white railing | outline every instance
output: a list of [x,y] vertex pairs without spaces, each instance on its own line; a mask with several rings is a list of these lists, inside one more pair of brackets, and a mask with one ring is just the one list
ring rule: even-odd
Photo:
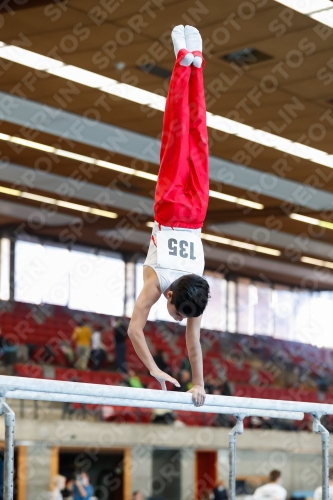
[[305,413],[310,413],[314,420],[313,427],[314,431],[321,434],[322,441],[323,485],[322,500],[328,500],[329,434],[320,422],[320,418],[326,414],[333,415],[333,405],[314,403],[220,396],[207,395],[205,405],[201,407],[194,407],[191,394],[156,390],[131,388],[72,382],[66,382],[18,377],[0,376],[1,413],[5,415],[5,453],[4,476],[4,500],[13,500],[14,454],[14,437],[15,415],[6,402],[6,398],[17,399],[23,399],[90,404],[141,407],[146,408],[160,408],[174,410],[227,414],[236,416],[236,424],[229,434],[229,477],[230,499],[235,500],[236,463],[235,459],[236,451],[236,434],[241,434],[244,430],[243,419],[248,416],[268,417],[282,419],[302,420]]

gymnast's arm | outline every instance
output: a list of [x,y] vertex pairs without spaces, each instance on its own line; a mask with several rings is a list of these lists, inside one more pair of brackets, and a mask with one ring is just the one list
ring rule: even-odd
[[205,401],[205,394],[203,374],[203,363],[202,350],[200,342],[200,337],[201,315],[200,317],[187,318],[186,335],[186,343],[190,362],[192,370],[192,380],[193,386],[190,391],[192,394],[193,400],[197,406],[202,406]]
[[148,347],[143,330],[146,323],[151,308],[157,301],[161,295],[156,274],[151,268],[144,266],[144,286],[136,302],[128,330],[128,334],[131,340],[137,354],[149,371],[151,375],[155,377],[161,384],[165,390],[165,381],[169,381],[175,385],[179,386],[179,382],[158,368]]

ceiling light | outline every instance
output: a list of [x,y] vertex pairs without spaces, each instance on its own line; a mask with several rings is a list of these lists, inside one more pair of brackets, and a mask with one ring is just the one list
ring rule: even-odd
[[299,260],[304,263],[311,264],[317,266],[329,268],[333,269],[333,262],[325,261],[304,256]]
[[68,158],[85,163],[95,163],[96,161],[95,159],[84,155],[79,154],[69,151],[58,149],[54,149],[54,154]]
[[131,175],[147,179],[156,182],[158,177],[156,174],[152,174],[148,172],[142,171],[108,162],[103,160],[98,160],[94,158],[68,151],[59,149],[46,145],[32,141],[27,140],[22,138],[0,133],[0,140],[15,143],[23,146],[28,147],[71,159],[77,161],[79,161],[83,163],[94,164],[101,167],[106,168]]
[[209,192],[209,196],[215,198],[223,200],[229,202],[234,203],[252,208],[259,210],[260,210],[264,209],[264,205],[244,199],[233,196],[223,193],[218,192],[216,191],[210,190]]
[[114,85],[118,84],[118,82],[109,78],[87,70],[77,67],[70,65],[63,65],[65,66],[50,69],[46,71],[52,74],[75,82],[81,84],[95,88],[100,88],[106,85]]
[[292,9],[303,14],[310,14],[322,10],[332,8],[332,2],[329,0],[275,0],[275,1]]
[[279,3],[288,7],[302,14],[306,15],[314,20],[332,28],[333,28],[333,6],[332,1],[328,0],[274,0]]
[[28,192],[21,192],[20,196],[23,198],[25,198],[44,203],[54,204],[54,199],[52,199],[52,198],[39,195]]
[[156,174],[152,174],[148,172],[140,171],[136,170],[134,174],[133,175],[143,178],[153,181],[157,182],[158,177]]
[[121,71],[125,69],[126,65],[126,63],[122,61],[120,61],[115,63],[114,62],[114,67],[119,71]]
[[242,131],[244,134],[248,134],[255,129],[251,127],[240,123],[222,116],[217,115],[207,112],[206,116],[207,126],[230,134],[239,135]]
[[266,147],[270,147],[291,155],[333,168],[333,156],[329,155],[325,152],[297,142],[294,142],[290,140],[260,129],[256,129],[248,125],[241,123],[207,112],[207,125],[212,128],[219,130],[226,133],[231,134],[246,140],[260,144]]
[[330,168],[333,168],[333,155],[330,155],[325,152],[318,150],[313,150],[310,161],[326,166]]
[[[112,218],[112,219],[116,218],[119,216],[111,212],[106,211],[96,208],[90,208],[89,213],[90,213],[104,217],[108,218]],[[116,215],[116,217],[114,216]]]
[[[26,65],[35,69],[44,70],[61,77],[94,87],[111,94],[164,112],[166,100],[163,96],[117,81],[71,65],[66,65],[61,62],[21,48],[0,42],[0,56],[17,63]],[[210,127],[272,148],[333,168],[333,156],[324,152],[270,133],[224,117],[207,112],[207,125]],[[320,10],[327,9],[333,5],[326,0],[316,0],[316,9],[311,11],[306,8],[302,8],[302,12],[311,12],[311,15]],[[305,0],[283,0],[279,2],[296,9],[299,4],[303,5]],[[313,6],[313,0],[306,0],[310,2]]]
[[319,222],[319,226],[322,227],[333,230],[333,223],[328,222],[326,221],[320,220]]
[[2,186],[0,186],[0,193],[6,194],[12,196],[21,196],[21,191],[14,189],[9,188]]
[[233,240],[215,235],[205,234],[207,233],[201,233],[201,238],[205,240],[214,242],[243,249],[263,253],[275,256],[281,256],[281,251],[273,249],[255,245],[250,243],[239,241]]
[[117,85],[105,86],[99,89],[103,91],[119,97],[125,99],[144,105],[148,105],[156,100],[156,94],[139,88],[134,86],[122,83],[117,83]]
[[132,173],[134,169],[120,165],[109,162],[102,160],[95,160],[95,164],[100,167],[109,169],[117,171],[123,173],[130,174]]
[[307,160],[311,160],[316,157],[315,156],[317,151],[316,149],[300,143],[294,142],[289,141],[289,144],[284,141],[283,141],[281,145],[280,145],[275,149],[277,149],[293,156],[296,156]]
[[93,214],[98,215],[109,218],[116,218],[119,216],[118,215],[112,212],[107,211],[92,207],[85,206],[83,205],[70,202],[68,202],[61,200],[55,200],[57,201],[56,205],[61,207],[84,212]]
[[96,165],[105,168],[113,170],[130,175],[135,175],[138,171],[132,168],[116,164],[102,160],[96,160]]
[[6,194],[12,196],[19,197],[31,200],[67,208],[73,210],[89,213],[102,216],[108,218],[117,218],[118,214],[100,209],[78,204],[55,199],[32,193],[28,192],[21,191],[16,189],[8,188],[4,186],[0,186],[0,193]]
[[57,205],[60,206],[64,208],[68,208],[84,212],[88,212],[92,209],[90,207],[79,204],[74,203],[61,200],[57,200]]
[[[146,179],[151,181],[156,182],[159,177],[155,174],[138,170],[128,167],[97,159],[69,151],[59,149],[46,145],[32,141],[27,140],[22,138],[0,133],[0,140],[7,141],[35,149],[43,151],[84,163],[97,165],[97,166]],[[215,191],[211,190],[209,192],[210,196],[230,202],[260,210],[265,207],[261,204]]]
[[285,148],[289,147],[293,144],[292,141],[282,137],[280,137],[269,132],[259,129],[255,129],[251,127],[247,126],[243,126],[242,129],[238,129],[237,135],[242,138],[254,142],[258,143],[265,146],[280,150],[285,150]]
[[31,51],[12,45],[1,44],[0,49],[0,57],[11,61],[20,64],[39,70],[43,70],[45,71],[51,68],[59,67],[64,65],[64,63],[55,59],[47,57]]
[[296,220],[303,222],[312,224],[317,225],[319,225],[319,220],[317,219],[306,216],[299,214],[293,213],[289,215],[290,218]]
[[102,160],[96,160],[95,163],[98,166],[109,169],[124,173],[130,175],[136,176],[150,180],[154,181],[156,182],[158,177],[156,174],[152,174],[147,172],[138,170],[128,167],[116,164]]
[[310,15],[311,18],[331,28],[333,28],[333,10],[332,5],[331,3],[331,8],[326,10],[314,13]]
[[333,230],[333,223],[306,216],[299,214],[294,213],[289,215],[290,218],[302,222],[323,227],[328,229]]
[[55,148],[41,143],[37,143],[33,141],[27,140],[20,137],[10,136],[8,136],[8,139],[3,139],[13,143],[18,144],[23,146],[32,148],[44,151],[44,152],[53,153],[55,152]]
[[166,98],[159,96],[159,99],[149,105],[149,107],[150,107],[157,110],[164,112],[165,111],[166,99]]

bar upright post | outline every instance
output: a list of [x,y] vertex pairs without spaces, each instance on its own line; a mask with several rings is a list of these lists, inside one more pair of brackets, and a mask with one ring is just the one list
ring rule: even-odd
[[321,435],[322,449],[322,500],[329,500],[329,433],[327,429],[321,424],[320,419],[320,415],[316,414],[313,414],[314,421],[313,422],[313,431]]
[[2,405],[2,412],[5,416],[5,439],[4,462],[4,477],[3,496],[4,500],[13,500],[14,482],[14,440],[15,418],[15,414],[8,405],[7,403],[3,402]]
[[244,430],[243,420],[244,416],[239,415],[235,415],[236,420],[236,424],[233,429],[229,433],[229,484],[230,500],[235,500],[236,496],[236,434],[242,434]]

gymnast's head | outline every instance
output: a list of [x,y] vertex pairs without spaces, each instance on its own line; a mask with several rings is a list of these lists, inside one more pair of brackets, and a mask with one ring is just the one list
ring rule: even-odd
[[206,279],[197,275],[191,274],[182,276],[172,283],[166,295],[167,299],[167,306],[169,314],[177,321],[181,321],[185,318],[198,317],[202,315],[207,305],[209,297],[209,285]]

